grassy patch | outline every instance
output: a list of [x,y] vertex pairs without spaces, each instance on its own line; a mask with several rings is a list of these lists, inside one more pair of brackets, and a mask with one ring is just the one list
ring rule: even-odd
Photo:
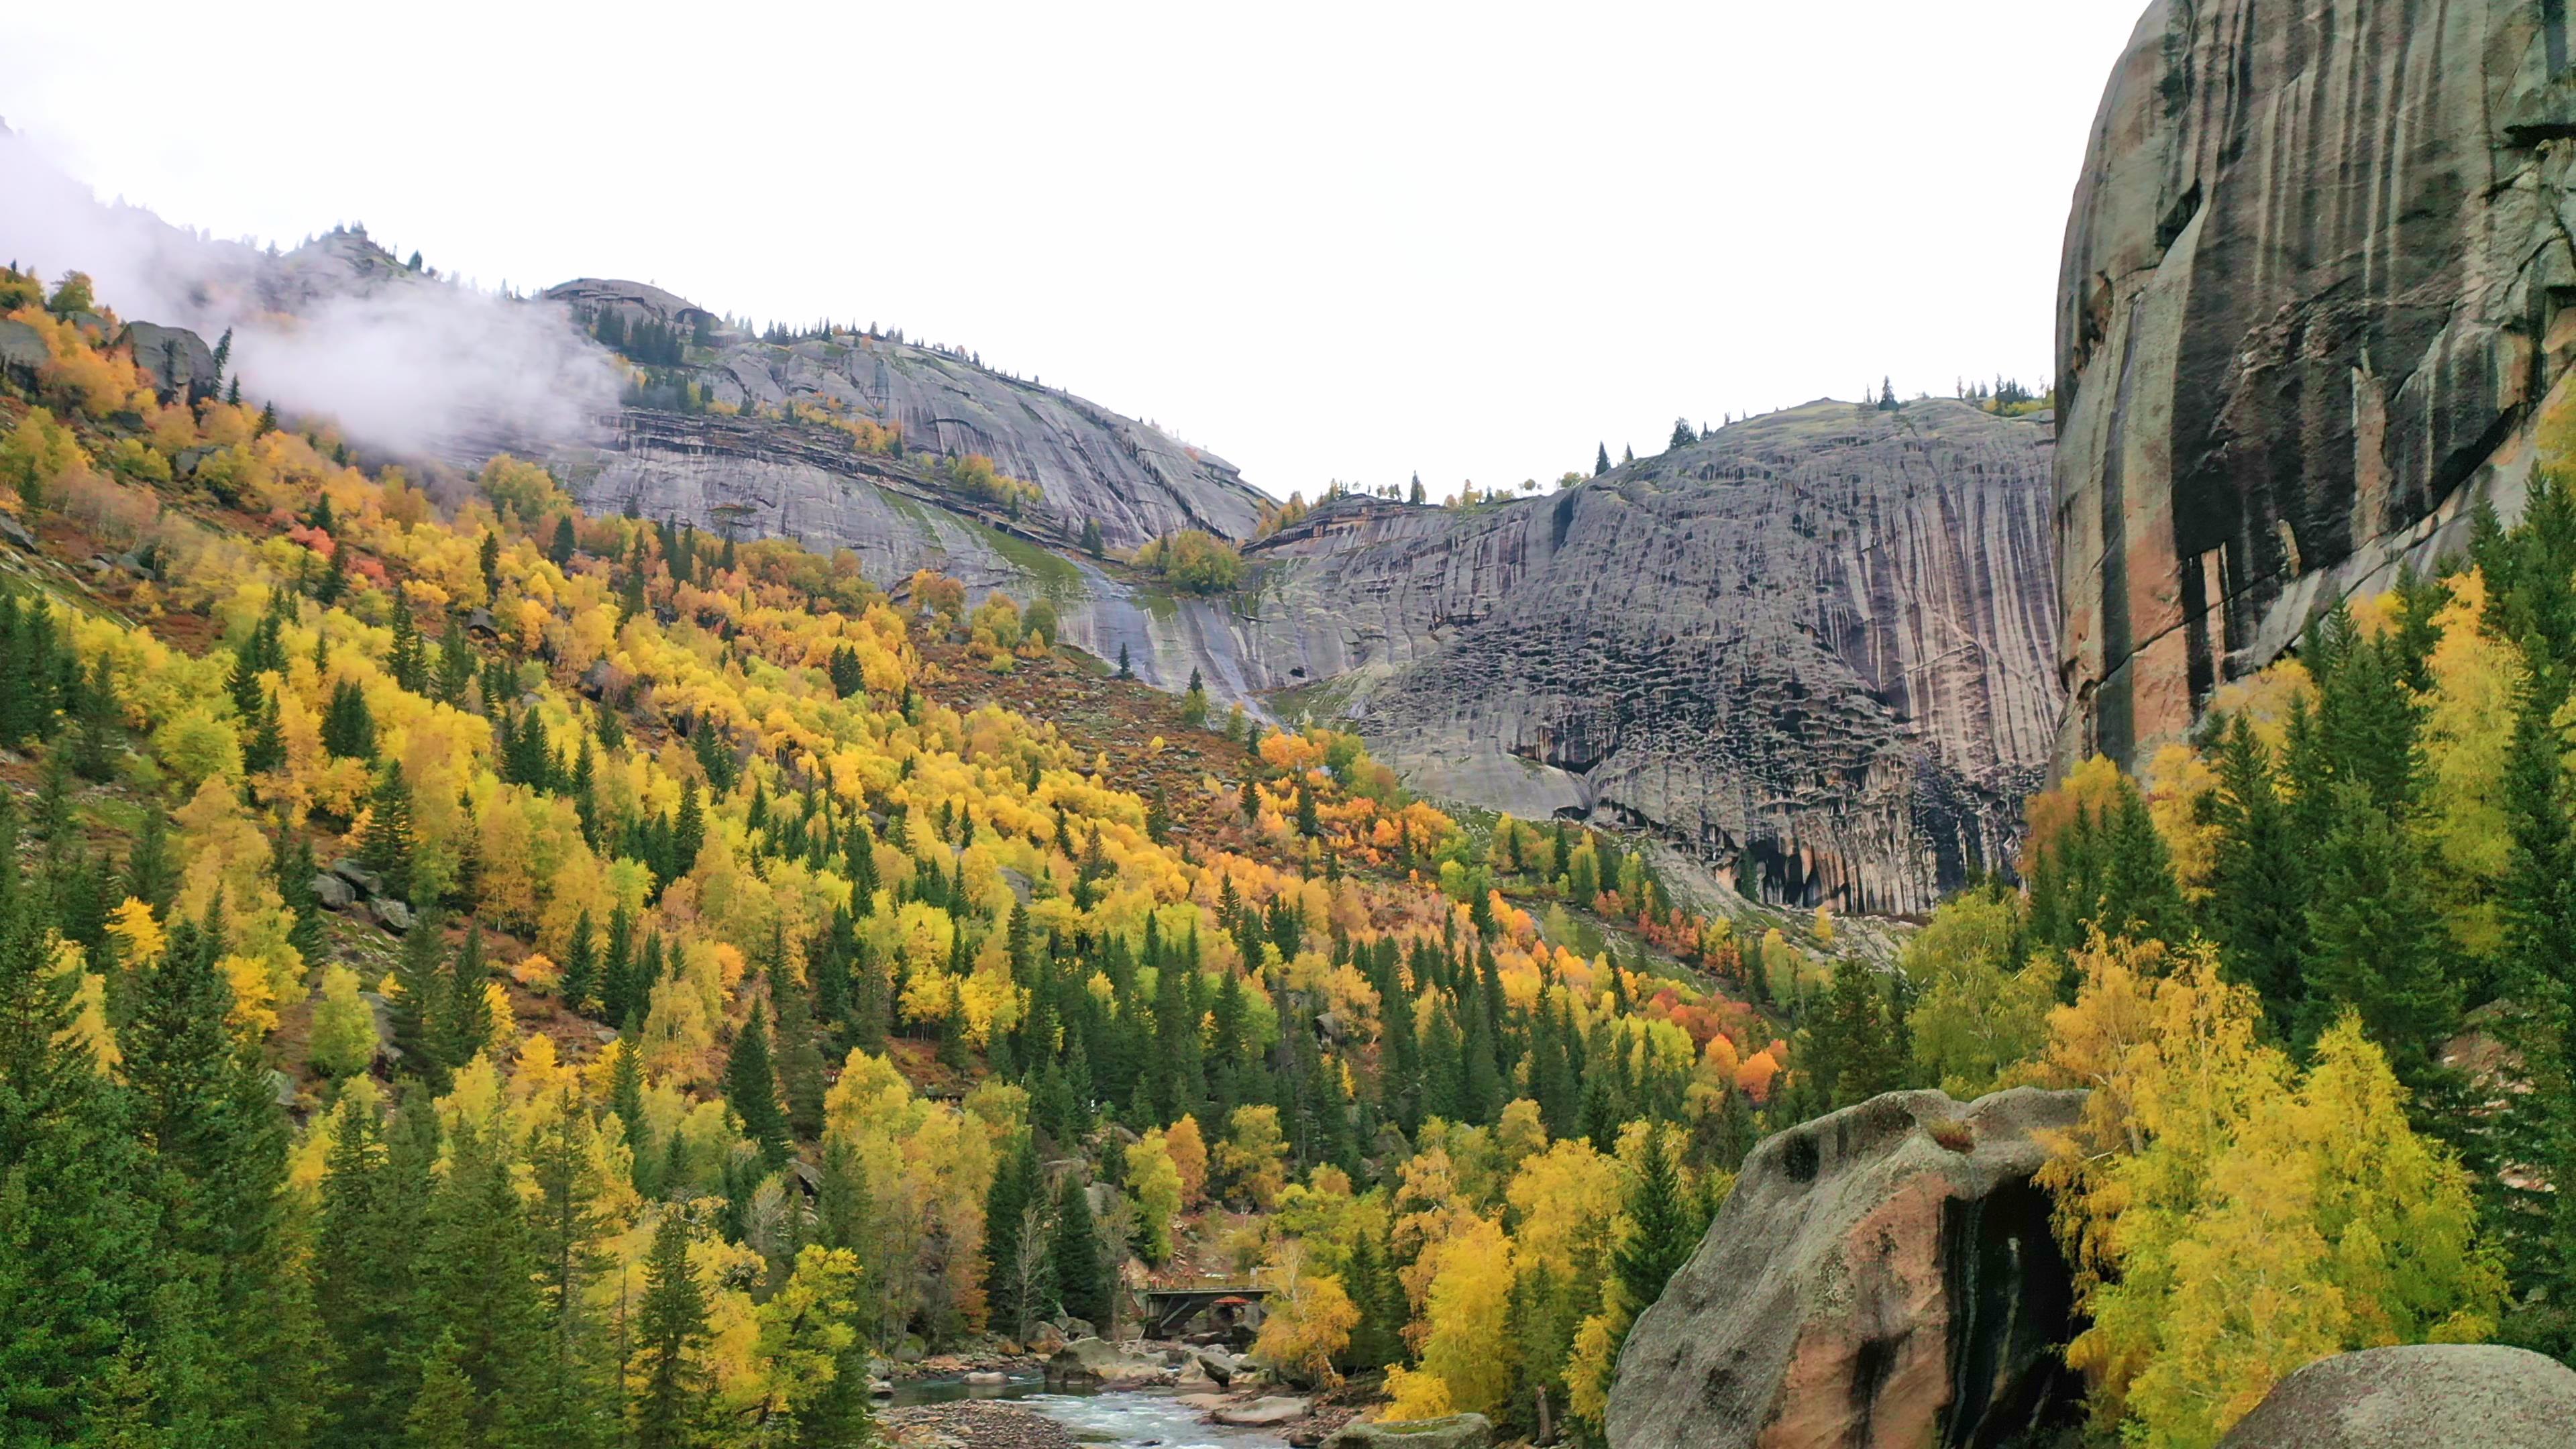
[[1034,543],[977,522],[976,527],[998,554],[1031,579],[1038,594],[1060,603],[1088,599],[1090,595],[1081,570],[1068,560]]

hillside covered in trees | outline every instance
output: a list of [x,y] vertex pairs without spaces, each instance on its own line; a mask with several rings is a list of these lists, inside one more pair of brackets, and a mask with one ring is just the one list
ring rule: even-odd
[[2568,673],[2576,652],[2576,511],[2554,490],[2450,575],[2321,623],[2300,657],[2226,693],[2198,745],[2168,752],[2143,790],[2098,761],[2030,805],[2029,889],[1989,881],[1945,903],[1893,968],[1841,954],[1831,918],[1761,928],[1682,910],[1618,838],[1557,822],[1463,821],[1412,797],[1349,735],[1281,731],[1148,691],[1054,648],[1052,609],[916,573],[901,609],[846,556],[578,510],[546,469],[498,456],[469,478],[353,467],[334,430],[156,370],[107,301],[0,272],[0,324],[43,349],[0,394],[0,779],[0,1443],[841,1445],[867,1442],[872,1359],[1118,1322],[1154,1274],[1263,1272],[1275,1295],[1255,1353],[1280,1379],[1379,1386],[1394,1417],[1486,1412],[1510,1432],[1596,1438],[1627,1327],[1695,1248],[1749,1147],[1766,1132],[1899,1086],[2086,1085],[2092,1105],[2047,1175],[2091,1323],[2069,1354],[2090,1375],[2101,1432],[2204,1445],[2300,1363],[2358,1344],[2507,1336],[2566,1355],[2568,1107]]

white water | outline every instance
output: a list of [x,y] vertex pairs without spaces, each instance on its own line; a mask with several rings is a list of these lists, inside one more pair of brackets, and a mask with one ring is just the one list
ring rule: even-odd
[[1113,1390],[1090,1393],[1049,1392],[1037,1378],[1016,1378],[1002,1385],[968,1385],[952,1378],[917,1381],[897,1386],[896,1403],[946,1402],[961,1399],[1001,1399],[1013,1401],[1065,1424],[1079,1443],[1118,1446],[1127,1449],[1284,1449],[1285,1439],[1274,1431],[1203,1423],[1200,1411],[1177,1402],[1181,1390]]

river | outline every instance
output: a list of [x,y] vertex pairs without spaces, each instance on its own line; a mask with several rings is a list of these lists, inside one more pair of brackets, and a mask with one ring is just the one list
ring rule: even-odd
[[1049,1390],[1041,1377],[1016,1377],[1001,1385],[970,1385],[952,1377],[898,1383],[892,1402],[897,1405],[944,1403],[965,1399],[1006,1399],[1063,1423],[1079,1444],[1112,1445],[1134,1449],[1284,1449],[1285,1438],[1274,1430],[1230,1427],[1202,1422],[1199,1410],[1176,1402],[1182,1391],[1169,1389],[1080,1391]]

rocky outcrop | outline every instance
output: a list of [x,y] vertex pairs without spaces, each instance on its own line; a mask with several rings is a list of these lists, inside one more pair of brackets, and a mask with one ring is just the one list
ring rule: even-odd
[[119,341],[129,349],[136,365],[151,377],[164,401],[183,396],[192,403],[213,395],[219,383],[219,371],[212,352],[203,339],[191,330],[135,321],[126,326]]
[[1247,618],[1231,623],[1243,672],[1279,709],[1357,728],[1419,788],[1534,818],[1563,815],[1647,828],[1761,899],[1874,913],[1922,911],[1973,868],[2007,862],[2021,800],[2042,778],[2061,713],[2050,665],[2057,629],[2049,551],[2049,428],[1943,399],[1883,412],[1826,401],[1736,424],[1698,442],[1554,494],[1459,510],[1342,499],[1253,548],[1260,583]]
[[1492,1424],[1484,1415],[1468,1413],[1427,1420],[1350,1422],[1322,1441],[1322,1449],[1487,1449],[1492,1440]]
[[[855,332],[785,343],[766,342],[723,328],[710,314],[673,294],[631,282],[584,279],[552,287],[545,296],[589,320],[612,312],[629,328],[647,320],[704,342],[688,346],[683,371],[727,407],[785,411],[800,403],[836,408],[841,416],[897,426],[919,473],[929,459],[984,454],[1004,474],[1036,485],[1042,496],[1022,511],[1028,525],[1071,542],[1093,520],[1110,548],[1128,548],[1187,527],[1238,540],[1252,534],[1265,498],[1221,458],[1073,395],[1001,374],[948,352]],[[692,429],[680,418],[630,416],[592,488],[606,497],[635,497],[645,507],[691,465],[739,460],[756,473],[774,451],[798,452],[823,475],[794,490],[795,507],[778,514],[749,499],[743,524],[766,535],[796,532],[853,545],[882,531],[875,517],[837,517],[829,477],[881,475],[868,456],[853,454],[848,436],[823,427],[774,422]]]
[[[1066,519],[1036,509],[1019,516],[956,493],[918,459],[857,454],[841,432],[774,421],[628,410],[613,447],[568,456],[570,488],[584,505],[853,549],[882,584],[934,566],[984,590],[1052,598],[1065,640],[1173,691],[1197,672],[1218,700],[1358,730],[1420,790],[1537,819],[1560,815],[1647,829],[1750,897],[1887,914],[1922,911],[1972,870],[2010,860],[2021,800],[2043,778],[2062,709],[2051,668],[2057,625],[2048,543],[2049,425],[1936,400],[1884,412],[1827,401],[1756,419],[1561,492],[1458,510],[1343,498],[1248,549],[1254,585],[1239,597],[1177,598],[1067,549]],[[1104,473],[1079,492],[1140,486]]]
[[2057,1355],[2071,1328],[2072,1277],[2050,1231],[2050,1201],[2030,1180],[2047,1155],[2034,1134],[2072,1126],[2084,1094],[2019,1088],[1961,1106],[1937,1091],[1893,1093],[1769,1138],[1754,1151],[1698,1251],[1637,1322],[1622,1353],[1606,1420],[1610,1449],[1786,1449],[1790,1446],[1963,1446],[2026,1442],[2080,1417],[2081,1383]]
[[2221,1441],[2221,1449],[2555,1449],[2576,1441],[2576,1371],[2533,1352],[2493,1345],[2415,1345],[2358,1351],[2318,1361],[2287,1377]]
[[2517,509],[2529,467],[2531,422],[2576,342],[2561,305],[2576,292],[2576,257],[2563,211],[2576,154],[2576,81],[2570,81],[2568,8],[2556,0],[2469,0],[2433,6],[2386,0],[2244,0],[2224,6],[2159,0],[2148,8],[2103,97],[2065,241],[2058,307],[2059,529],[2066,629],[2060,668],[2072,701],[2062,754],[2104,753],[2136,761],[2183,730],[2215,684],[2283,653],[2313,612],[2348,594],[2385,588],[2400,565],[2458,545],[2476,498]]

